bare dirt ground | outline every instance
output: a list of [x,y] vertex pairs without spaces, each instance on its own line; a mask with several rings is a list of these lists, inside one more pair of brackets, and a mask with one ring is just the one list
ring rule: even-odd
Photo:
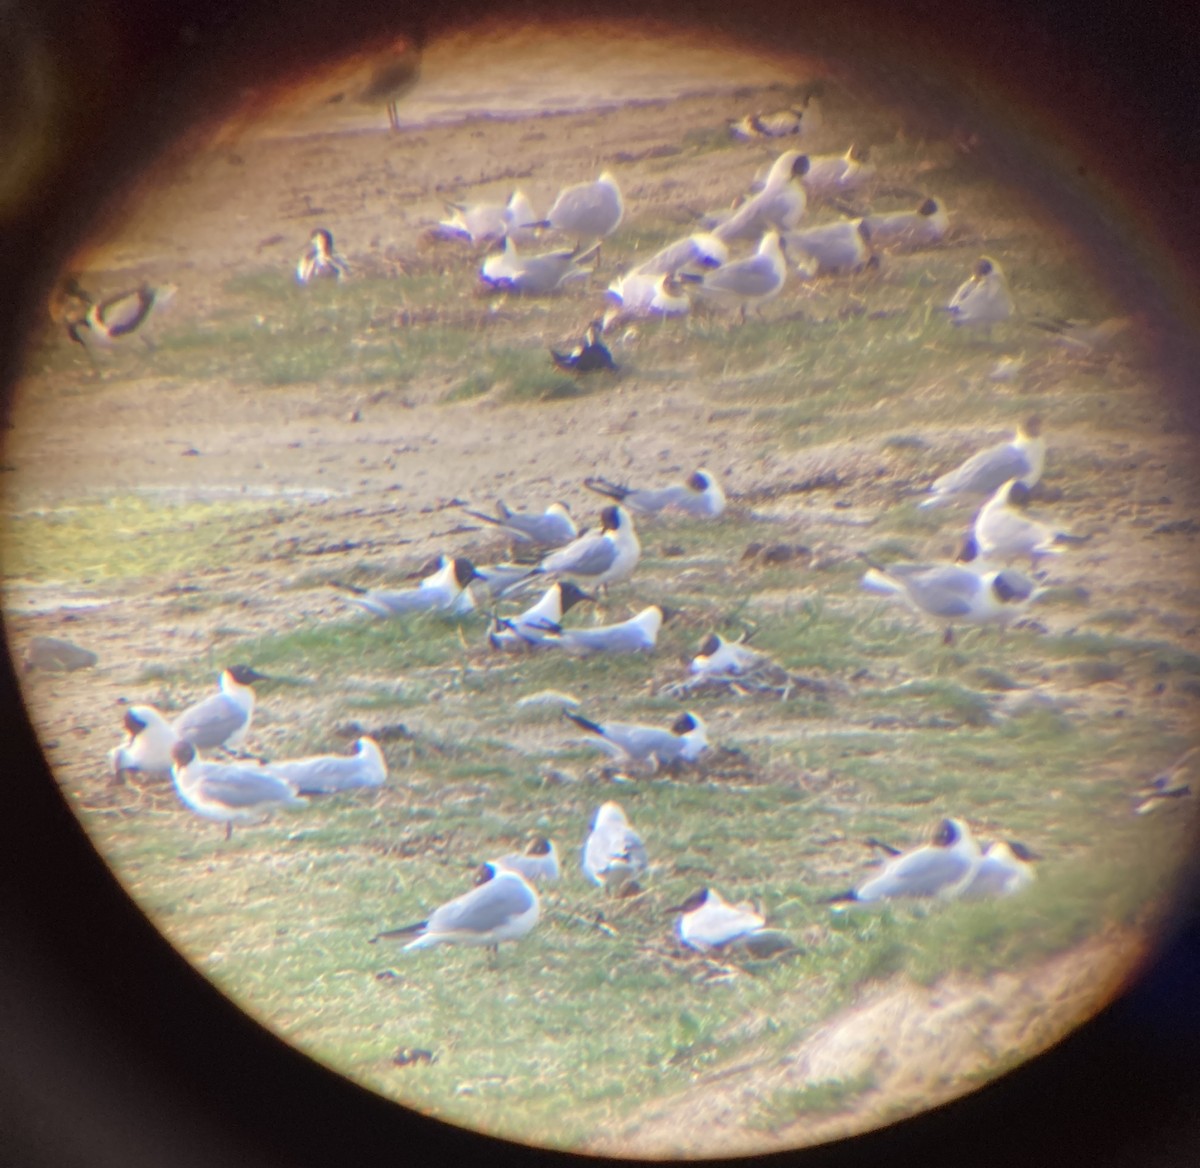
[[[82,675],[31,678],[31,712],[66,791],[84,802],[105,802],[103,756],[114,743],[120,700],[136,700],[137,672],[148,664],[212,657],[230,640],[346,615],[337,595],[287,585],[367,556],[398,567],[423,562],[453,539],[468,555],[495,545],[483,533],[462,533],[454,500],[564,498],[586,513],[580,466],[667,480],[697,465],[711,466],[747,495],[831,464],[855,484],[842,494],[850,512],[869,511],[897,487],[895,460],[877,447],[810,453],[777,449],[770,425],[738,409],[720,410],[684,376],[651,382],[628,377],[606,394],[524,406],[492,396],[446,404],[447,385],[431,381],[345,388],[332,380],[267,393],[227,382],[93,374],[80,356],[65,376],[36,352],[5,454],[9,510],[37,510],[99,492],[144,491],[152,498],[278,500],[278,509],[252,513],[238,531],[227,562],[146,582],[9,582],[5,603],[14,652],[37,633],[67,636],[99,652],[101,667]],[[680,228],[701,210],[725,204],[729,177],[702,159],[666,173],[660,146],[745,112],[746,100],[726,93],[592,113],[467,122],[433,131],[278,134],[201,153],[169,175],[144,214],[82,261],[91,281],[109,291],[138,278],[176,280],[181,286],[171,318],[202,321],[221,306],[225,282],[239,273],[276,265],[284,279],[312,227],[336,223],[338,244],[360,270],[438,272],[470,263],[461,247],[429,241],[425,228],[442,214],[440,198],[501,197],[518,182],[542,208],[560,184],[616,158],[627,200],[636,213],[688,204]],[[932,987],[885,984],[795,1046],[788,1059],[726,1067],[591,1146],[596,1151],[721,1154],[746,1148],[739,1121],[746,1099],[807,1082],[873,1076],[873,1086],[847,1111],[753,1135],[754,1150],[830,1138],[959,1093],[971,1076],[1041,1048],[1106,998],[1142,953],[1142,938],[1125,933],[1100,937],[1035,969],[978,982],[954,976]],[[1172,473],[1191,447],[1167,432],[1129,446],[1081,425],[1058,436],[1061,443],[1128,467],[1129,500],[1108,515],[1108,535],[1142,542],[1138,566],[1107,580],[1113,606],[1127,602],[1145,628],[1196,643],[1191,617],[1160,603],[1160,587],[1194,569],[1191,541],[1149,540],[1151,525],[1190,519],[1197,501]],[[587,320],[593,296],[517,306],[468,295],[447,309],[487,330],[509,328],[518,343],[555,343]],[[780,518],[781,539],[816,528],[835,554],[851,556],[854,542],[827,502],[823,512]],[[1145,697],[1140,677],[1100,690],[1080,683],[1074,698],[1118,708]],[[238,604],[189,612],[179,599],[193,589],[240,597]],[[403,345],[410,323],[398,302],[378,322]],[[1108,975],[1081,985],[1079,969],[1102,966]],[[1084,551],[1074,571],[1085,580],[1090,553]],[[635,362],[640,339],[630,338],[625,351]]]

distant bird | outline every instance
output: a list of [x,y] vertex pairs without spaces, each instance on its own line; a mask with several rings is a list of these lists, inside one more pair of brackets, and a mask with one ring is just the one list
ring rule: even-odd
[[648,857],[641,838],[631,825],[623,809],[616,802],[606,802],[597,809],[582,851],[581,866],[584,876],[592,883],[617,896],[631,895],[640,890],[638,882],[648,869]]
[[475,888],[433,910],[427,919],[378,934],[371,942],[405,940],[405,950],[427,948],[442,944],[457,944],[489,947],[495,952],[503,942],[520,940],[534,928],[539,919],[540,905],[537,893],[519,872],[488,863],[481,866]]
[[960,466],[936,479],[929,488],[932,497],[919,504],[923,508],[934,507],[967,496],[989,495],[1011,479],[1017,480],[1025,487],[1032,488],[1040,480],[1044,464],[1046,447],[1040,417],[1032,416],[1020,423],[1012,440],[988,448],[973,455]]
[[809,155],[809,169],[803,177],[804,186],[810,195],[826,197],[856,190],[875,175],[875,167],[869,163],[869,147],[852,145],[843,155]]
[[595,744],[617,762],[649,767],[653,770],[679,763],[694,763],[709,747],[705,723],[697,714],[686,712],[675,719],[669,729],[646,725],[617,722],[599,723],[564,709],[563,716],[596,737]]
[[992,843],[984,852],[971,877],[956,893],[958,898],[970,900],[1011,895],[1028,887],[1037,878],[1032,864],[1038,857],[1020,842],[1000,840]]
[[882,569],[872,568],[861,578],[864,590],[884,595],[893,594],[905,599],[913,609],[944,626],[946,643],[953,641],[953,624],[1005,624],[1015,618],[1034,594],[1034,583],[1015,569],[980,571],[960,564],[924,565],[893,565]]
[[533,221],[536,216],[528,199],[522,191],[515,189],[505,205],[484,203],[469,205],[448,202],[444,205],[451,213],[451,217],[438,225],[447,234],[460,236],[474,243],[498,241],[508,236],[521,240],[532,234],[522,226]]
[[537,602],[518,615],[511,618],[494,618],[492,627],[489,631],[489,643],[493,649],[515,649],[536,647],[543,644],[553,628],[561,628],[561,622],[565,614],[578,603],[595,599],[569,581],[560,581],[551,585]]
[[296,266],[296,280],[302,284],[307,284],[315,280],[326,279],[340,280],[349,274],[349,269],[343,258],[336,253],[332,235],[327,229],[317,228],[312,233],[308,243]]
[[255,706],[254,682],[270,679],[248,665],[240,664],[224,670],[219,677],[220,692],[187,708],[174,719],[172,726],[175,736],[181,741],[189,743],[199,750],[222,748],[230,752],[238,752],[248,733]]
[[729,122],[730,132],[736,137],[746,140],[774,138],[800,135],[805,132],[804,107],[788,107],[767,113],[747,115],[739,119]]
[[534,256],[520,256],[512,237],[507,236],[501,253],[488,257],[483,263],[480,274],[482,282],[497,290],[532,296],[549,295],[556,291],[567,281],[585,276],[592,270],[580,266],[595,255],[595,248],[582,252],[577,248],[571,251],[561,250]]
[[544,574],[568,577],[587,585],[598,587],[622,582],[632,574],[640,558],[641,548],[632,519],[623,507],[616,505],[602,508],[598,531],[585,533],[572,542],[545,557],[529,576]]
[[199,816],[225,824],[225,839],[231,838],[233,823],[259,823],[279,807],[305,807],[307,802],[299,797],[292,784],[266,767],[246,764],[221,764],[200,760],[191,741],[179,741],[172,749],[174,783],[181,801]]
[[654,651],[661,627],[671,611],[659,605],[650,605],[625,621],[614,624],[572,628],[564,628],[559,624],[544,620],[531,622],[544,633],[540,644],[583,656],[598,654],[614,655]]
[[458,615],[474,610],[474,603],[468,591],[469,584],[479,575],[471,561],[461,557],[451,558],[443,555],[439,557],[437,568],[434,573],[421,580],[416,588],[400,590],[367,589],[343,583],[334,585],[350,592],[347,599],[377,616],[385,618],[424,612],[440,612]]
[[98,661],[98,654],[64,639],[39,634],[31,639],[23,655],[23,668],[25,672],[41,671],[48,672],[72,672],[76,670],[95,666]]
[[955,896],[973,876],[981,860],[980,848],[966,824],[959,820],[947,818],[941,821],[930,843],[912,851],[896,855],[881,872],[854,890],[829,898],[828,904],[840,901],[865,902],[914,897]]
[[605,295],[611,304],[603,319],[605,328],[611,327],[615,321],[633,317],[675,316],[685,315],[690,312],[691,302],[675,279],[667,274],[650,275],[634,271],[618,277],[611,282]]
[[111,751],[109,755],[114,781],[120,784],[128,771],[149,774],[168,774],[174,765],[172,751],[179,738],[167,719],[154,707],[147,705],[131,705],[125,711],[123,722],[127,737],[125,742]]
[[624,213],[623,198],[615,177],[605,170],[596,181],[581,183],[561,190],[545,219],[527,226],[552,228],[577,240],[579,244],[596,242],[613,233],[621,223]]
[[1014,303],[1005,277],[999,265],[989,257],[983,257],[976,262],[969,277],[956,291],[946,308],[954,325],[991,325],[1009,319],[1014,313]]
[[711,634],[704,640],[689,667],[691,673],[703,676],[717,678],[740,677],[774,665],[769,655],[748,646],[743,640],[727,641],[718,634]]
[[120,293],[90,305],[85,315],[68,323],[67,332],[71,339],[90,351],[92,345],[106,347],[123,338],[134,335],[145,328],[152,313],[168,304],[178,290],[175,284],[166,284],[156,287],[144,284],[138,288]]
[[934,198],[926,198],[915,211],[901,211],[869,214],[861,219],[863,235],[873,247],[915,249],[934,245],[942,240],[948,229],[948,216],[943,202]]
[[752,956],[765,957],[794,947],[788,939],[776,930],[765,928],[765,917],[749,908],[733,906],[725,901],[713,888],[702,887],[679,904],[665,911],[680,914],[676,924],[676,933],[682,944],[702,953],[740,947]]
[[531,884],[543,881],[548,883],[557,882],[560,877],[560,868],[557,850],[551,840],[544,836],[540,835],[530,841],[524,852],[508,854],[498,859],[489,861],[494,867],[516,871]]
[[960,560],[970,561],[976,556],[985,561],[1028,557],[1035,567],[1040,557],[1060,554],[1065,538],[1062,532],[1028,517],[1015,509],[1028,501],[1029,489],[1015,478],[1003,484],[979,510]]
[[380,787],[387,781],[387,764],[379,744],[368,735],[357,739],[353,753],[349,755],[319,755],[290,760],[276,760],[268,764],[271,771],[292,783],[300,795],[331,794],[353,789]]
[[520,543],[530,543],[550,548],[562,546],[577,537],[578,530],[565,503],[559,502],[552,503],[542,512],[515,512],[502,501],[497,500],[496,515],[492,516],[463,506],[464,513],[490,525],[500,528]]
[[1190,797],[1192,789],[1187,779],[1193,770],[1200,755],[1200,747],[1193,747],[1146,784],[1139,793],[1133,812],[1138,815],[1148,814],[1167,801]]
[[687,477],[683,483],[663,488],[636,488],[614,483],[600,476],[584,478],[585,487],[620,503],[631,511],[643,514],[653,514],[665,510],[677,510],[696,518],[717,518],[725,511],[726,498],[718,480],[707,470],[699,468]]
[[711,233],[723,242],[741,239],[755,239],[770,231],[787,231],[795,228],[805,213],[807,200],[804,188],[800,181],[807,172],[810,163],[807,156],[798,151],[788,151],[779,156],[771,167],[762,190],[750,197],[725,218],[714,226]]
[[779,235],[774,231],[768,231],[763,237],[755,254],[708,271],[702,278],[685,274],[681,277],[689,289],[702,297],[728,306],[740,308],[741,321],[745,321],[747,307],[752,305],[756,307],[775,297],[782,289],[786,279],[787,269]]
[[617,367],[610,351],[601,338],[604,327],[603,321],[597,320],[588,324],[583,341],[569,353],[562,353],[554,349],[550,350],[552,361],[557,368],[577,374],[584,374],[602,371],[615,371]]
[[319,71],[315,79],[306,88],[307,104],[326,106],[349,101],[359,105],[386,107],[390,128],[395,131],[401,129],[397,104],[419,80],[420,54],[416,46],[404,38],[398,38],[386,47],[361,53]]
[[784,239],[787,255],[804,264],[806,271],[815,260],[817,275],[860,270],[872,260],[871,252],[860,228],[860,221],[844,219],[836,222],[802,229],[786,233]]
[[1089,356],[1108,349],[1114,340],[1133,324],[1131,317],[1112,317],[1096,323],[1058,319],[1030,318],[1027,323],[1053,335],[1061,346],[1080,355]]

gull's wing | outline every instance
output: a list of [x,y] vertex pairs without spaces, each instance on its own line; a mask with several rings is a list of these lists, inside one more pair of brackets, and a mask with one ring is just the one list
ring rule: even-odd
[[171,726],[178,739],[191,743],[199,749],[220,746],[245,723],[245,713],[224,695],[219,693],[182,712]]
[[428,922],[427,933],[487,933],[527,910],[534,904],[534,897],[529,888],[519,881],[499,878],[491,880],[435,910]]

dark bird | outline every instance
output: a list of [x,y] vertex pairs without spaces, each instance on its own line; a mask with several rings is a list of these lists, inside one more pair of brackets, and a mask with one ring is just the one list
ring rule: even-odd
[[616,371],[617,367],[608,348],[601,339],[603,324],[599,321],[593,321],[587,327],[583,341],[566,355],[551,348],[550,352],[554,364],[557,368],[574,373],[582,374],[604,370]]

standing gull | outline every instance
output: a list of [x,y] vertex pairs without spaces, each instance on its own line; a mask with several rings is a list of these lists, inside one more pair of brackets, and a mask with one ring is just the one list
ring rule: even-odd
[[763,235],[756,253],[752,256],[732,262],[708,272],[702,277],[683,275],[688,287],[702,297],[739,308],[741,321],[745,322],[747,306],[757,306],[775,297],[781,290],[786,279],[787,269],[778,233],[770,231]]
[[253,715],[256,700],[253,682],[269,679],[248,665],[240,664],[223,671],[219,677],[220,692],[185,709],[172,723],[174,734],[181,741],[192,744],[198,750],[221,748],[231,752],[238,752],[247,735]]
[[631,517],[623,507],[616,505],[601,509],[599,531],[587,533],[544,558],[528,576],[544,574],[569,577],[595,587],[622,582],[632,574],[640,557],[641,548]]
[[545,219],[528,225],[553,228],[577,240],[579,244],[596,242],[612,234],[621,223],[624,213],[622,194],[614,176],[605,170],[596,181],[578,184],[561,190]]

